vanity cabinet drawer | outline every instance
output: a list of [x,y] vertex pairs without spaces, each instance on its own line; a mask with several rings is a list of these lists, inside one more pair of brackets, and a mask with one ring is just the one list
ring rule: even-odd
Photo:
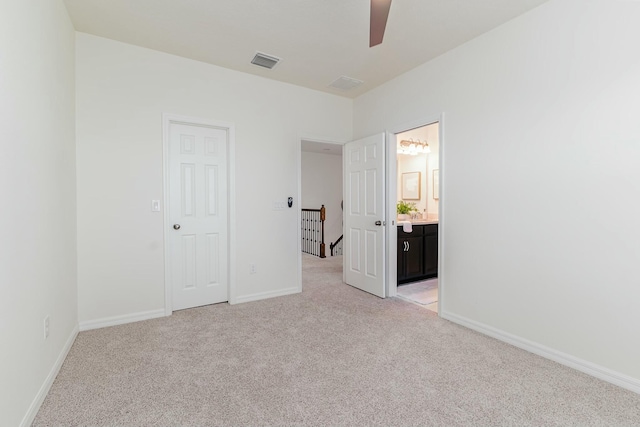
[[411,233],[407,233],[403,231],[403,228],[400,224],[398,227],[398,239],[403,238],[407,238],[411,237],[422,236],[423,235],[425,226],[423,225],[413,225],[412,227],[412,231]]

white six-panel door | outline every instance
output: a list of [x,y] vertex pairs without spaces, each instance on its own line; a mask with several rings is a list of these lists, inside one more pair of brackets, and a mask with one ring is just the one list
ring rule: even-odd
[[171,123],[169,131],[169,230],[170,277],[172,292],[172,309],[177,310],[228,301],[228,253],[227,150],[228,130],[200,126]]
[[343,152],[344,172],[344,209],[345,221],[344,244],[344,277],[346,283],[355,287],[383,298],[385,297],[384,267],[385,253],[385,205],[384,134],[379,134],[345,144]]

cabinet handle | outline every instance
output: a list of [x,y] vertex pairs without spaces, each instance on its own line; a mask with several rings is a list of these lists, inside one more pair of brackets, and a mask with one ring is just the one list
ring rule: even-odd
[[407,244],[407,251],[409,251],[410,245],[408,241],[406,242]]

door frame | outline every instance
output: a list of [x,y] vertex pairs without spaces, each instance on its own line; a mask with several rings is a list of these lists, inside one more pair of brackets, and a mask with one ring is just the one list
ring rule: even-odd
[[397,214],[396,208],[397,194],[397,142],[396,135],[413,129],[439,123],[438,135],[439,139],[439,192],[440,196],[438,214],[438,313],[440,317],[445,297],[445,279],[444,275],[445,247],[444,207],[446,202],[445,185],[445,143],[444,132],[445,112],[390,127],[387,131],[387,178],[386,183],[388,211],[387,215],[390,220],[387,225],[387,275],[386,280],[388,297],[397,297],[397,228],[395,221]]
[[163,229],[165,288],[165,316],[170,316],[173,311],[173,291],[171,278],[170,247],[170,237],[168,231],[171,227],[170,220],[169,193],[169,157],[170,125],[176,124],[225,130],[228,136],[227,141],[227,186],[228,216],[227,227],[228,237],[227,241],[228,259],[228,304],[236,304],[236,279],[235,275],[236,257],[235,239],[236,227],[235,200],[235,124],[227,122],[163,113],[162,118],[163,158],[163,195],[164,199],[163,220]]

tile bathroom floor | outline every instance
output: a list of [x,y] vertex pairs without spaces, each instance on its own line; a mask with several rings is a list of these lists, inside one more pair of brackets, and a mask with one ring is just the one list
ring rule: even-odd
[[398,297],[405,299],[437,313],[438,309],[438,278],[430,279],[398,286]]

